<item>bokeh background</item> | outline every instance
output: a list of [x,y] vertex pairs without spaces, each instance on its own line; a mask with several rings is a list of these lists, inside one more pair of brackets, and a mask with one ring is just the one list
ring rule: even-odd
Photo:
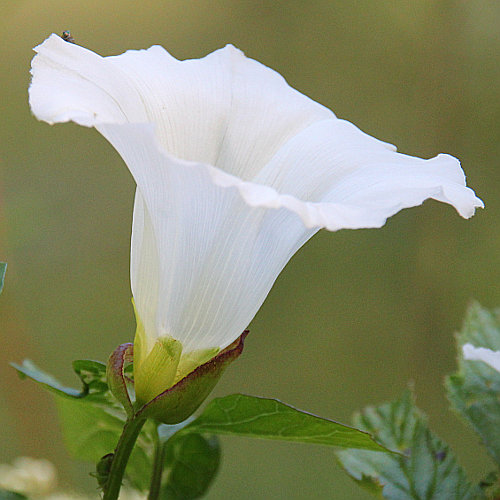
[[[52,127],[33,119],[26,100],[32,49],[51,33],[70,29],[77,42],[105,56],[160,43],[179,59],[200,57],[230,42],[284,75],[290,84],[374,136],[398,145],[400,151],[427,158],[445,151],[461,159],[469,184],[487,204],[471,221],[462,220],[451,207],[432,201],[394,216],[383,229],[318,233],[290,262],[251,325],[244,355],[231,366],[213,394],[240,392],[277,398],[303,409],[347,423],[355,409],[395,398],[412,380],[420,407],[428,414],[432,429],[451,444],[472,478],[478,478],[490,465],[475,436],[449,411],[441,380],[455,368],[454,332],[460,327],[467,304],[474,298],[489,307],[500,306],[500,175],[500,89],[500,3],[496,0],[345,1],[341,0],[166,0],[120,1],[14,0],[0,6],[1,86],[0,260],[9,261],[5,290],[0,300],[0,463],[21,455],[49,458],[57,464],[63,485],[96,494],[91,465],[72,462],[64,450],[52,397],[30,383],[20,381],[7,363],[29,357],[67,383],[77,383],[69,365],[74,358],[106,359],[112,348],[133,338],[134,326],[128,279],[130,231],[134,183],[117,154],[96,131],[69,124]],[[370,499],[340,469],[330,448],[231,438],[223,438],[224,462],[209,498],[336,499]]]

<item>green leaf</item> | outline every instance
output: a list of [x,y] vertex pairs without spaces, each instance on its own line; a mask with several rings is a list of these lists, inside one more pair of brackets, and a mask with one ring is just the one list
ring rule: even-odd
[[73,369],[80,379],[82,386],[80,390],[64,386],[56,379],[51,375],[38,368],[31,360],[24,360],[22,365],[10,363],[18,372],[21,378],[28,378],[40,384],[46,389],[62,397],[74,399],[84,399],[89,403],[93,403],[115,409],[121,408],[114,397],[109,390],[106,379],[106,366],[98,361],[88,360],[77,360],[73,362]]
[[[1,262],[0,263],[0,292],[1,294],[4,285],[4,281],[7,267],[7,263]],[[1,495],[1,491],[0,493]],[[1,496],[0,499],[1,500]]]
[[27,497],[21,494],[1,489],[0,490],[0,500],[27,500]]
[[[67,448],[73,457],[84,461],[99,462],[101,458],[114,450],[121,434],[127,416],[122,407],[110,392],[106,380],[106,366],[102,363],[90,360],[78,360],[73,362],[73,369],[80,379],[83,387],[79,390],[65,386],[53,377],[40,369],[29,360],[25,360],[22,365],[11,364],[18,370],[21,377],[28,377],[60,397],[56,398],[61,417],[63,434]],[[126,472],[126,477],[134,488],[144,491],[148,486],[153,451],[152,434],[157,431],[146,424],[138,439],[137,444],[132,453]],[[101,473],[96,472],[96,478]]]
[[161,500],[188,500],[202,497],[208,489],[218,470],[221,452],[217,438],[213,436],[208,439],[196,433],[180,434],[166,443],[166,466],[168,470],[168,475],[162,487],[160,496]]
[[500,399],[500,373],[482,361],[463,360],[462,347],[465,343],[470,343],[477,347],[483,347],[496,351],[500,350],[500,311],[491,312],[483,308],[478,304],[473,304],[469,309],[462,330],[457,336],[457,341],[459,354],[458,359],[459,370],[446,381],[447,394],[452,406],[474,429],[480,436],[488,451],[500,466]]
[[[114,450],[122,432],[124,424],[124,413],[113,415],[106,409],[90,404],[85,400],[58,398],[57,403],[62,423],[63,434],[67,449],[74,458],[95,463],[100,462],[101,458]],[[144,491],[148,486],[152,463],[153,443],[151,437],[151,429],[144,429],[141,433],[133,450],[126,471],[126,477],[134,488]]]
[[372,433],[380,443],[388,448],[399,450],[405,455],[390,454],[361,450],[342,450],[337,453],[340,462],[349,475],[362,486],[390,500],[474,500],[486,498],[480,488],[470,484],[449,447],[431,433],[427,426],[426,417],[415,407],[411,392],[407,390],[399,400],[373,408],[367,408],[361,413],[354,416],[354,425]]
[[38,368],[31,360],[24,360],[22,366],[11,362],[11,364],[18,372],[21,378],[25,378],[27,377],[43,386],[46,389],[62,397],[79,398],[86,396],[87,392],[85,388],[81,391],[63,386],[61,383],[52,376]]
[[257,438],[278,440],[354,448],[388,451],[376,443],[369,434],[324,418],[319,417],[292,407],[277,400],[237,394],[211,400],[200,416],[180,432],[192,431],[202,433],[236,435]]

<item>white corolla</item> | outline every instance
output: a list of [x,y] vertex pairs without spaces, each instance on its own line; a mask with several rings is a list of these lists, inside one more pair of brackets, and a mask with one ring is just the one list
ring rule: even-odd
[[485,363],[494,369],[498,372],[500,372],[500,351],[494,351],[487,348],[480,347],[476,347],[469,343],[463,345],[463,355],[465,360],[476,360],[481,361]]
[[[458,159],[445,154],[426,160],[397,153],[395,147],[365,134],[350,122],[337,118],[333,112],[291,88],[280,75],[229,45],[201,59],[178,61],[159,45],[107,58],[53,35],[35,49],[29,102],[36,117],[49,123],[72,121],[96,129],[117,149],[137,183],[133,221],[131,252],[131,281],[139,327],[135,342],[134,365],[137,380],[159,372],[165,356],[171,360],[163,375],[170,385],[237,339],[256,313],[283,267],[297,250],[322,227],[331,230],[382,227],[387,218],[404,208],[415,206],[430,198],[453,205],[461,216],[469,218],[482,203],[468,187]],[[143,390],[145,400],[157,393],[158,387]]]

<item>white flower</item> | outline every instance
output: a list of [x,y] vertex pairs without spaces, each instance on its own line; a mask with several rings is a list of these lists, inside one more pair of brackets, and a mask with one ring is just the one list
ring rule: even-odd
[[476,348],[472,344],[468,343],[463,345],[463,355],[465,360],[476,360],[481,361],[487,364],[498,372],[500,372],[500,351],[493,351],[487,348],[480,347]]
[[223,348],[236,339],[255,315],[283,267],[295,252],[322,227],[330,230],[381,227],[391,215],[431,198],[453,205],[462,217],[470,218],[482,203],[467,186],[458,160],[442,153],[429,161],[397,153],[394,147],[363,133],[351,123],[337,118],[334,113],[291,88],[280,75],[229,45],[198,60],[178,61],[160,46],[105,58],[53,35],[34,50],[39,54],[33,59],[30,104],[36,117],[49,123],[72,121],[97,128],[120,153],[137,183],[132,233],[131,282],[138,317],[143,324],[141,359],[151,352],[158,338],[178,339],[183,354]]
[[51,492],[56,487],[56,471],[54,465],[46,459],[36,459],[29,457],[19,457],[14,460],[12,465],[4,464],[0,464],[0,488],[32,496],[45,495]]

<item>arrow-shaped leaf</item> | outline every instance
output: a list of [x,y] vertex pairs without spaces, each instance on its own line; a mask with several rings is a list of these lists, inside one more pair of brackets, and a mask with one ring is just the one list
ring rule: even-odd
[[277,400],[237,394],[213,399],[207,406],[199,417],[183,429],[181,433],[192,431],[200,433],[235,435],[257,438],[327,445],[348,448],[355,448],[382,451],[389,451],[374,441],[368,433],[344,425],[328,419],[322,418],[295,408]]

